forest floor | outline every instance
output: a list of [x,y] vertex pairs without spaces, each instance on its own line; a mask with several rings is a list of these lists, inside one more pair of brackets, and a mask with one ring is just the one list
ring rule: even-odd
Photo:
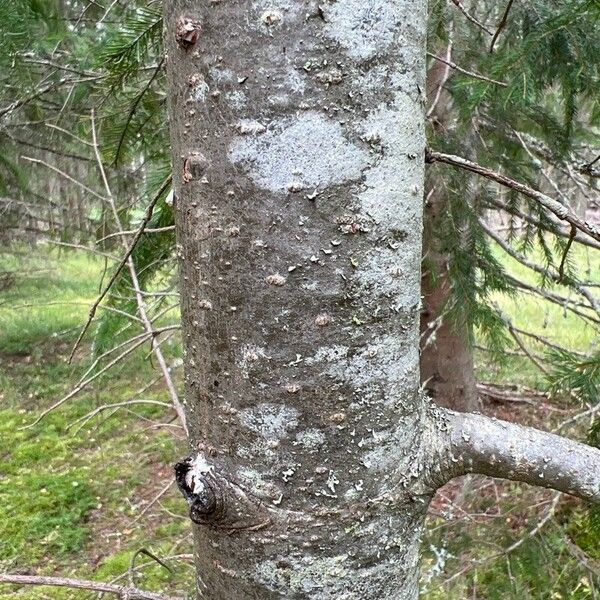
[[[152,403],[109,408],[86,420],[93,409],[138,398],[164,402],[165,395],[147,350],[136,352],[34,425],[37,416],[68,393],[91,365],[91,336],[69,365],[69,353],[98,290],[103,262],[72,251],[22,248],[15,253],[0,255],[0,570],[14,573],[56,575],[125,583],[131,575],[138,587],[172,594],[192,592],[194,579],[191,538],[186,505],[172,484],[172,464],[186,453],[186,443],[170,410]],[[593,531],[587,509],[579,503],[549,491],[472,476],[451,482],[434,499],[424,540],[423,597],[427,599],[594,599],[600,592],[593,586],[600,581],[600,536]],[[549,429],[577,410],[572,401],[546,397],[546,379],[524,356],[511,355],[501,364],[478,350],[479,380],[493,385],[483,397],[483,412]],[[593,331],[557,306],[548,306],[530,297],[495,299],[518,327],[526,327],[575,349],[585,349],[594,343]],[[4,587],[0,596],[8,600],[77,599],[97,598],[97,594],[61,589]],[[175,336],[162,346],[177,380],[181,379],[181,346]],[[583,271],[598,272],[600,263],[591,264],[587,254],[574,257]],[[509,266],[524,279],[531,277],[518,265]],[[585,427],[567,433],[584,439]],[[158,557],[168,569],[148,555]]]

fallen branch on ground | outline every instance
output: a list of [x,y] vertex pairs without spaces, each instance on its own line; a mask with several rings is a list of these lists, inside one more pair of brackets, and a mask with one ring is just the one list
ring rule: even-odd
[[141,590],[135,587],[104,583],[95,581],[70,578],[43,576],[0,574],[0,584],[31,585],[44,585],[48,586],[73,588],[113,594],[124,600],[183,600],[182,596],[167,596],[152,592]]

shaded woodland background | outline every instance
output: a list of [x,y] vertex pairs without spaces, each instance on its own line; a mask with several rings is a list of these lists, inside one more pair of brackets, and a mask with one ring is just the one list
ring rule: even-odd
[[[109,1],[18,0],[0,3],[0,302],[0,561],[2,571],[135,583],[144,588],[172,593],[191,591],[195,579],[187,508],[173,486],[171,464],[186,451],[185,434],[178,419],[182,378],[177,283],[160,4],[151,0]],[[570,229],[517,191],[440,163],[428,166],[424,284],[423,354],[438,360],[447,345],[454,359],[424,378],[424,386],[440,399],[600,445],[600,348],[600,244]],[[545,0],[471,3],[431,1],[427,103],[429,146],[436,151],[462,156],[556,198],[592,223],[600,224],[598,177],[600,173],[599,125],[600,7],[597,1]],[[424,598],[596,598],[600,593],[600,513],[553,492],[480,477],[466,477],[439,491],[430,510],[422,583]],[[4,598],[83,598],[83,591],[5,588]],[[204,81],[189,81],[192,93],[202,93]],[[448,389],[465,392],[450,398]]]

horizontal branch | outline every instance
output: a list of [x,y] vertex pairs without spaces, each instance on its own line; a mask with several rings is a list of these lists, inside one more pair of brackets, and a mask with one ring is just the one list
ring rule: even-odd
[[160,594],[142,590],[135,587],[111,584],[95,581],[70,578],[43,576],[0,574],[0,584],[33,585],[40,585],[58,587],[64,587],[76,589],[83,589],[97,592],[114,594],[125,600],[181,600],[181,597],[167,596]]
[[460,73],[498,86],[507,87],[507,84],[504,82],[492,79],[478,73],[464,69],[452,61],[441,57],[427,51],[427,56],[431,57],[440,62],[444,63],[444,64]]
[[441,409],[448,426],[443,430],[442,458],[442,469],[450,473],[451,477],[473,473],[486,475],[553,489],[590,501],[600,503],[600,449],[550,433],[478,414],[460,413]]
[[539,191],[480,165],[458,156],[438,152],[428,149],[426,153],[426,162],[431,163],[438,162],[445,163],[475,173],[506,187],[517,191],[534,200],[561,219],[567,222],[596,240],[600,242],[600,230],[577,215],[567,206]]

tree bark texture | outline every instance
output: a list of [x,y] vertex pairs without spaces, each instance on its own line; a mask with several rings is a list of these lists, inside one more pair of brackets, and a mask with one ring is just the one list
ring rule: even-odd
[[[437,487],[469,466],[464,438],[453,436],[455,414],[431,407],[419,391],[419,350],[420,276],[424,155],[423,108],[426,0],[269,1],[225,0],[220,1],[174,0],[164,2],[177,230],[185,353],[185,401],[193,455],[176,466],[177,483],[189,502],[195,527],[198,597],[219,600],[289,598],[414,600],[418,593],[419,540],[429,499]],[[463,459],[453,458],[452,447],[458,438]]]
[[[434,172],[426,176],[424,214],[421,331],[421,384],[433,400],[440,405],[463,412],[474,411],[478,408],[473,352],[469,345],[470,333],[465,322],[452,322],[443,315],[451,296],[451,281],[449,275],[449,258],[447,250],[440,247],[439,231],[441,218],[447,209],[448,198],[444,183]],[[453,113],[450,93],[444,88],[451,73],[450,66],[434,59],[427,71],[427,113],[431,127],[442,135],[447,128],[452,126]],[[451,58],[452,43],[448,42],[446,57]]]
[[408,495],[409,482],[417,476],[423,403],[418,394],[418,333],[424,148],[423,107],[426,4],[423,0],[324,2],[175,2],[165,4],[183,322],[186,340],[186,399],[193,446],[203,454],[195,463],[196,472],[209,475],[217,508],[203,517],[209,526],[198,528],[199,590],[207,598],[321,597],[414,598],[417,592],[418,540],[428,497]]

